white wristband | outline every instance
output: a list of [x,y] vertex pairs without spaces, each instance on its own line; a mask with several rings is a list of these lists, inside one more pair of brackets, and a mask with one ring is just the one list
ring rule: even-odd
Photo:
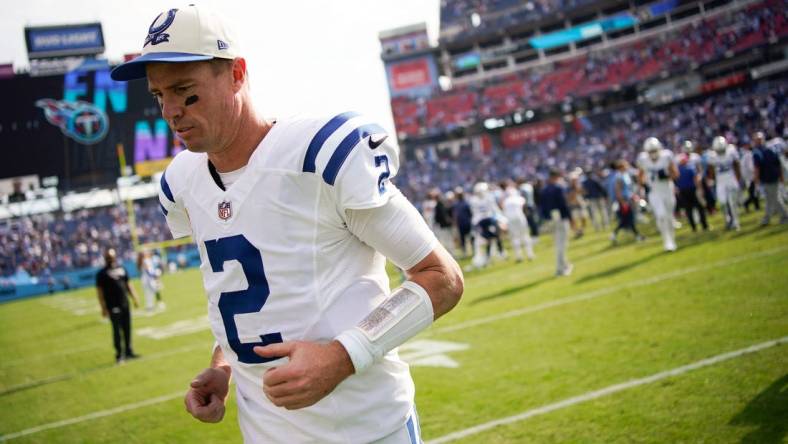
[[357,374],[364,371],[391,350],[400,345],[432,324],[434,317],[432,303],[426,291],[413,281],[406,281],[398,288],[355,327],[343,332],[335,338],[346,348]]
[[375,360],[373,353],[369,351],[371,349],[371,345],[365,335],[357,327],[340,333],[335,339],[341,343],[346,350],[353,364],[356,373],[361,373],[372,365]]

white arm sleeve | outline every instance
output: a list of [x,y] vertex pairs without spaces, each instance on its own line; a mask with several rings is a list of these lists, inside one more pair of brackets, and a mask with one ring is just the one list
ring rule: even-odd
[[384,255],[396,265],[404,270],[408,270],[417,264],[429,254],[437,245],[438,241],[417,210],[396,188],[392,197],[382,206],[368,209],[346,210],[345,215],[348,229],[362,241]]

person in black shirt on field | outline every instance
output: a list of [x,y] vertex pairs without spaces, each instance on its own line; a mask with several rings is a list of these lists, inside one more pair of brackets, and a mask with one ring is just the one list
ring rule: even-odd
[[[133,352],[131,344],[131,320],[128,297],[132,299],[134,306],[138,307],[138,299],[133,289],[129,284],[128,275],[124,267],[117,262],[115,250],[110,248],[104,253],[105,265],[96,275],[96,286],[103,317],[109,316],[112,325],[114,346],[116,353],[116,362],[120,363],[127,359],[140,357]],[[124,348],[121,350],[121,335],[123,336]]]
[[464,196],[464,190],[460,187],[455,188],[455,195],[456,201],[452,209],[452,213],[454,222],[458,229],[461,257],[468,257],[469,255],[467,246],[469,241],[471,244],[473,240],[470,239],[472,227],[471,221],[472,219],[472,214],[468,203]]
[[566,191],[561,182],[561,172],[555,169],[550,169],[547,185],[542,188],[540,192],[540,203],[543,220],[552,220],[554,228],[554,241],[556,252],[556,276],[567,276],[571,274],[573,266],[568,260],[567,253],[570,229],[575,230],[575,222],[571,217],[566,198]]

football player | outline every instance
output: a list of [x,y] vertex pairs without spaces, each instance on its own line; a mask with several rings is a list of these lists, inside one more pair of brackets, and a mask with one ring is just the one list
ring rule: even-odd
[[675,231],[673,223],[673,215],[675,207],[674,180],[679,176],[671,151],[664,148],[661,142],[655,137],[648,137],[643,144],[643,150],[638,157],[639,177],[640,185],[649,187],[648,201],[655,218],[658,229],[662,237],[664,249],[668,251],[675,251],[677,247],[675,241]]
[[469,200],[472,216],[472,225],[476,231],[474,238],[474,256],[471,262],[473,268],[482,268],[489,264],[491,256],[491,249],[494,242],[498,249],[499,254],[503,252],[502,242],[500,234],[501,228],[500,223],[504,218],[497,204],[494,196],[486,182],[479,182],[474,185],[473,189],[473,193]]
[[525,215],[526,200],[512,183],[506,190],[506,196],[503,201],[503,213],[507,220],[509,234],[516,261],[520,263],[523,259],[522,248],[524,245],[526,252],[526,256],[529,261],[534,259],[533,247],[528,224]]
[[[458,301],[464,287],[460,268],[433,235],[420,215],[390,181],[398,169],[398,153],[380,126],[353,112],[323,118],[299,117],[273,121],[260,117],[252,103],[246,66],[229,26],[211,11],[192,5],[163,12],[150,25],[141,56],[113,69],[113,80],[145,79],[171,129],[189,149],[177,154],[161,177],[159,199],[173,237],[191,236],[199,249],[210,324],[216,340],[209,367],[196,376],[184,399],[187,412],[203,422],[222,421],[231,376],[235,379],[240,429],[246,443],[349,442],[413,443],[421,440],[414,405],[414,385],[407,366],[397,355],[396,348],[450,310]],[[408,281],[391,291],[385,268],[386,258],[407,271]]]
[[741,176],[738,151],[734,145],[728,143],[724,136],[716,136],[712,142],[712,150],[708,157],[710,178],[715,181],[717,199],[724,213],[727,230],[740,230],[738,213]]

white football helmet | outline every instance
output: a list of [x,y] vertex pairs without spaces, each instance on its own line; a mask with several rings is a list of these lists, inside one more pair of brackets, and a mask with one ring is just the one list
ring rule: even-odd
[[487,193],[489,190],[489,185],[485,182],[479,182],[474,185],[473,189],[473,193],[480,196]]
[[689,154],[694,153],[696,148],[695,143],[690,140],[685,140],[682,144],[682,150],[684,153]]
[[659,155],[660,152],[663,148],[663,146],[659,139],[655,137],[649,137],[644,141],[643,145],[643,149],[652,159],[656,159]]
[[725,152],[727,148],[728,144],[728,143],[724,136],[718,136],[713,139],[712,144],[712,148],[715,152],[720,153],[720,154]]

